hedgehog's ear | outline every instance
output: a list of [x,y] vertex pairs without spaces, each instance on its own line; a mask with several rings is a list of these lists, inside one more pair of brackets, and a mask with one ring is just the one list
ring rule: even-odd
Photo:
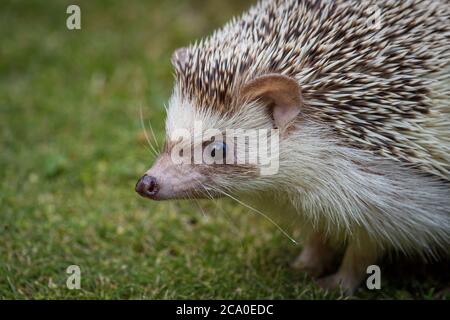
[[177,69],[181,67],[181,68],[187,63],[188,55],[188,49],[184,47],[182,48],[180,48],[176,49],[172,55],[171,60],[172,65]]
[[276,74],[267,74],[259,77],[251,81],[244,86],[241,92],[241,97],[245,100],[249,101],[250,100],[261,99],[270,101],[273,105],[273,115],[275,126],[281,129],[286,128],[297,116],[300,112],[303,105],[303,100],[300,88],[296,80],[287,76]]

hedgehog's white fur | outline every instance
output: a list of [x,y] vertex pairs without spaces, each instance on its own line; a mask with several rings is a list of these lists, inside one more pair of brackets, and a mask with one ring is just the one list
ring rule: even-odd
[[[277,200],[270,202],[284,206],[289,202],[291,209],[302,214],[303,224],[310,225],[312,229],[319,229],[330,237],[340,241],[357,240],[360,232],[367,232],[370,239],[383,249],[396,249],[406,254],[417,253],[427,256],[435,256],[436,252],[446,252],[450,246],[450,189],[432,176],[425,176],[415,169],[401,166],[395,161],[378,156],[363,150],[342,145],[328,133],[328,129],[316,121],[308,119],[295,124],[297,128],[280,141],[280,169],[277,175],[269,176],[261,176],[253,180],[232,175],[214,177],[215,185],[211,191],[218,188],[235,193],[244,191],[246,195],[254,196],[262,192],[264,197]],[[196,108],[191,102],[183,100],[176,91],[170,102],[167,116],[166,127],[168,137],[175,129],[184,128],[193,130],[195,121],[201,121],[204,128],[216,128],[222,130],[229,128],[242,128],[251,129],[266,128],[271,126],[263,107],[257,103],[245,104],[238,112],[230,117],[224,117],[213,110]],[[305,230],[311,229],[303,226]],[[276,206],[271,210],[277,210]]]

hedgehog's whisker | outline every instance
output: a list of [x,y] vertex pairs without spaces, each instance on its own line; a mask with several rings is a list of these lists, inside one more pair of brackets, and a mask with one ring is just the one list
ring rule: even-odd
[[148,136],[146,128],[144,123],[143,118],[142,106],[141,105],[139,109],[140,111],[140,122],[142,129],[144,132],[145,137],[147,141],[147,142],[151,149],[150,150],[152,154],[156,157],[158,154],[158,153],[153,145],[150,140]]
[[158,149],[159,150],[161,150],[160,146],[157,139],[152,127],[150,119],[148,122],[149,122],[149,127],[151,131],[153,139],[155,142]]
[[191,198],[194,200],[201,211],[204,217],[205,217],[207,216],[205,212],[201,206],[199,202],[196,198]]
[[184,192],[184,194],[188,199],[189,200],[194,200],[196,204],[202,213],[205,218],[206,216],[206,214],[200,205],[200,204],[197,199],[196,199],[189,194],[189,192]]
[[206,184],[200,183],[203,188],[208,195],[209,198],[214,202],[216,209],[216,215],[217,213],[217,208],[224,215],[231,228],[238,237],[241,244],[241,247],[244,248],[244,244],[242,238],[242,234],[241,236],[240,230],[227,213],[219,204],[218,199],[213,197],[207,188],[210,188],[214,190],[214,187],[210,186]]
[[205,184],[201,182],[196,178],[194,176],[194,178],[200,185],[204,190],[209,198],[212,200],[215,200],[211,193],[209,191],[206,184]]
[[[198,179],[194,177],[193,178],[194,180],[198,182],[200,186],[204,189],[207,194],[207,195],[211,200],[215,200],[214,199],[207,189],[205,185]],[[201,208],[200,204],[198,200],[194,198],[191,199],[194,199],[197,204],[201,210],[204,216],[206,217],[206,215],[202,208]]]
[[299,244],[297,243],[299,242],[294,239],[278,224],[266,214],[254,208],[248,204],[227,193],[224,191],[217,188],[214,188],[214,190],[226,196],[242,205],[247,208],[260,215],[272,224],[285,236],[291,241],[295,244]]

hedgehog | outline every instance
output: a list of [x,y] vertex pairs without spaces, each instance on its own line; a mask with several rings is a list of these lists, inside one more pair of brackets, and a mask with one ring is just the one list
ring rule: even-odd
[[[376,264],[384,257],[395,255],[414,256],[433,261],[450,255],[450,3],[446,0],[410,0],[406,1],[344,0],[263,0],[206,38],[174,52],[171,61],[175,70],[175,86],[166,111],[166,143],[151,168],[137,181],[136,192],[152,200],[229,197],[248,200],[258,212],[277,212],[296,214],[304,248],[292,266],[315,277],[319,286],[352,295],[365,279],[368,266]],[[245,138],[231,147],[226,133],[233,128],[238,137],[251,130],[270,130],[277,133],[277,149],[268,155],[268,159],[277,159],[277,171],[271,174],[262,174],[263,164],[259,160],[247,163],[220,160],[237,157],[236,144],[246,153],[250,140]],[[216,161],[192,161],[195,150],[206,153]],[[212,128],[222,134],[204,138],[201,134]],[[182,127],[189,139],[175,135]],[[339,266],[333,272],[331,264],[340,258]],[[199,131],[196,123],[202,123]]]

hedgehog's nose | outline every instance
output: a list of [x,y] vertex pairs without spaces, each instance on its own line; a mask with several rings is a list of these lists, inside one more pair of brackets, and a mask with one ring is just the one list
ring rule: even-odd
[[145,175],[139,179],[137,183],[135,188],[136,192],[140,194],[141,196],[151,198],[153,199],[155,197],[159,190],[159,186],[158,186],[156,178],[152,176],[146,175]]

